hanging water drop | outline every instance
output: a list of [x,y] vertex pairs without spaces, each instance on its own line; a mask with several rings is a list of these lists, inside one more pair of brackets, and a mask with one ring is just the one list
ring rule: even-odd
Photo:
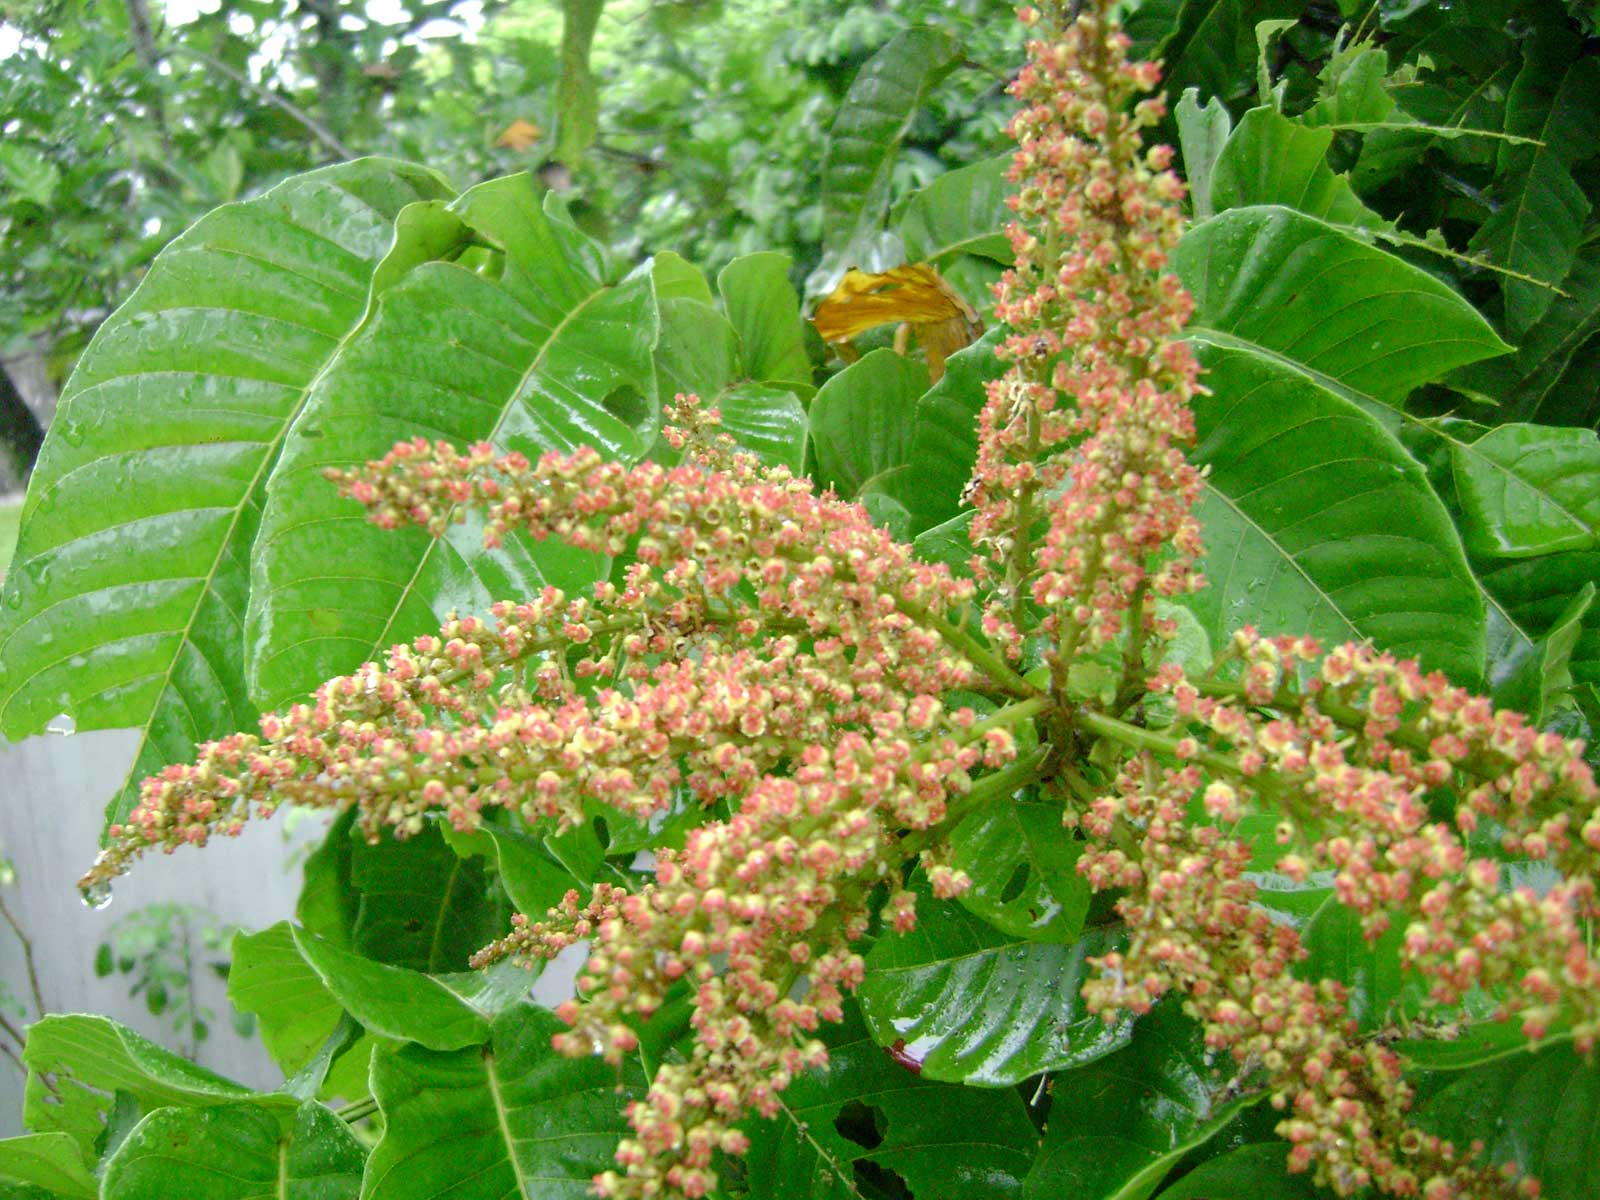
[[98,911],[103,910],[109,906],[113,899],[112,887],[109,881],[100,880],[81,888],[81,896],[84,904],[91,909]]

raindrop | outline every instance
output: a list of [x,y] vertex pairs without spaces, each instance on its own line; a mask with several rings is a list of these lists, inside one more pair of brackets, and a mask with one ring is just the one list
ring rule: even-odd
[[63,713],[54,718],[46,727],[45,732],[61,736],[73,735],[76,731],[75,719],[69,715]]
[[99,880],[80,889],[83,902],[87,907],[97,911],[103,910],[109,906],[113,899],[112,887],[109,881]]

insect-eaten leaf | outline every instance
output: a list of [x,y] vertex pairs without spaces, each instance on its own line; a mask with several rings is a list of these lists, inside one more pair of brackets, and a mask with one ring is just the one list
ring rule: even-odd
[[903,353],[912,334],[925,354],[932,382],[942,378],[946,358],[975,341],[984,331],[979,316],[929,264],[912,264],[875,274],[851,268],[832,292],[819,303],[812,321],[823,340],[841,350],[842,357],[855,358],[847,344],[859,334],[886,324],[899,323],[901,327],[896,336],[896,351]]

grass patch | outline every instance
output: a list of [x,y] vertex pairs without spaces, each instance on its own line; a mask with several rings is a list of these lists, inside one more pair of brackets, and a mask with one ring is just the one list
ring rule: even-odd
[[16,544],[20,519],[22,503],[20,497],[14,500],[0,501],[0,579],[4,578]]

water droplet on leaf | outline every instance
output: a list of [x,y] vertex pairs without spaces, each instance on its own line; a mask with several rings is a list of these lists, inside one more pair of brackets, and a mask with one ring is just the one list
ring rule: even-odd
[[112,887],[109,881],[101,880],[88,885],[81,890],[82,901],[86,906],[97,911],[103,910],[109,906],[113,899]]

